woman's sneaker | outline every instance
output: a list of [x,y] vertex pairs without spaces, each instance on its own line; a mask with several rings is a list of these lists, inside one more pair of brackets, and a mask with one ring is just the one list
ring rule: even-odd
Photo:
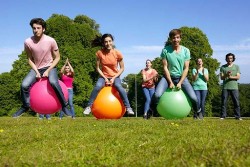
[[130,115],[134,115],[134,113],[132,109],[133,108],[126,108],[127,114]]
[[86,107],[84,111],[83,112],[84,115],[89,115],[91,112],[91,108],[90,107]]

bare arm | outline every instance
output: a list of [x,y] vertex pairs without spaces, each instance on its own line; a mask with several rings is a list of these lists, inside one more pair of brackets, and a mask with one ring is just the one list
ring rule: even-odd
[[169,84],[169,88],[174,88],[174,85],[171,78],[169,71],[167,67],[168,67],[168,63],[166,59],[162,59],[164,73],[167,80]]
[[146,82],[153,79],[156,80],[157,80],[157,78],[158,74],[156,74],[153,76],[149,78],[148,77],[147,79],[145,74],[142,74],[143,80],[143,82]]
[[71,74],[74,75],[74,70],[69,61],[68,60],[68,65],[71,71]]
[[114,82],[115,78],[119,77],[123,72],[124,70],[124,63],[123,59],[118,62],[120,68],[119,69],[118,73],[114,76],[112,78],[110,81],[112,85]]
[[206,82],[208,82],[209,78],[208,72],[206,75],[204,71],[205,71],[203,67],[202,73],[203,71],[203,75],[204,77]]
[[186,60],[188,61],[185,61],[184,65],[184,69],[182,75],[178,84],[177,83],[177,88],[181,89],[181,86],[184,80],[187,76],[188,73],[190,60]]
[[41,78],[40,74],[36,66],[33,61],[32,54],[29,48],[25,47],[25,50],[27,54],[28,58],[28,62],[31,67],[36,73],[36,78]]
[[99,74],[105,79],[105,83],[109,83],[108,77],[107,79],[100,68],[100,60],[97,56],[96,61],[96,69]]

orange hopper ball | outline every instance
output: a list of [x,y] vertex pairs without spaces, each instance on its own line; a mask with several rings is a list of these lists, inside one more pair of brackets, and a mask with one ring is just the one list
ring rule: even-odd
[[98,119],[120,119],[125,113],[125,108],[123,103],[118,92],[115,87],[110,86],[106,86],[101,89],[94,102],[91,109],[94,116]]

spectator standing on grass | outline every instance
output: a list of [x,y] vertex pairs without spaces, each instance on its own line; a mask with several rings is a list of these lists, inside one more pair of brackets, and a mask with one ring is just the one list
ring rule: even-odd
[[158,72],[154,69],[152,68],[152,64],[151,60],[146,60],[146,68],[144,68],[141,72],[143,80],[142,85],[143,92],[146,100],[144,106],[144,113],[143,117],[144,119],[148,119],[149,117],[148,113],[150,109],[150,105],[152,97],[155,91],[155,83],[157,82],[158,78]]
[[220,119],[225,119],[227,115],[227,104],[228,96],[230,95],[232,99],[234,106],[234,111],[235,119],[238,120],[242,120],[240,113],[240,103],[239,99],[238,82],[237,82],[240,78],[240,69],[238,65],[234,64],[235,59],[236,59],[234,54],[230,53],[229,52],[226,56],[226,62],[228,63],[220,67],[220,76],[221,80],[223,80],[222,90],[221,101],[221,112]]
[[[68,92],[69,98],[68,96],[68,101],[70,109],[71,114],[73,119],[75,119],[75,115],[73,101],[73,94],[74,96],[73,89],[74,74],[74,70],[69,61],[68,58],[67,58],[64,65],[63,66],[60,71],[61,79],[62,82],[66,85]],[[59,119],[60,118],[61,120],[64,114],[64,112],[60,111]]]
[[192,73],[193,84],[192,84],[196,95],[198,99],[198,104],[200,109],[201,107],[201,111],[199,117],[201,118],[205,116],[205,102],[208,90],[207,85],[208,79],[209,81],[208,69],[203,67],[203,62],[201,58],[198,58],[196,62],[196,68],[193,68]]

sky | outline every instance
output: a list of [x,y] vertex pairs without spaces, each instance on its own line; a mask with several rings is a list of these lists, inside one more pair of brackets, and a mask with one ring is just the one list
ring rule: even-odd
[[153,60],[159,56],[170,31],[175,28],[180,28],[184,26],[191,27],[197,27],[206,35],[213,50],[212,57],[218,60],[222,65],[226,63],[225,56],[228,53],[234,53],[236,57],[235,64],[240,65],[241,77],[238,83],[250,83],[250,73],[248,73],[250,62],[249,58],[250,52],[250,0],[181,0],[177,1],[173,0],[145,0],[141,1],[131,0],[44,0],[40,1],[30,0],[10,0],[1,2],[0,9],[0,15],[1,19],[0,24],[1,29],[0,48],[0,73],[9,72],[12,68],[13,62],[18,59],[18,55],[22,53],[24,40],[33,35],[29,23],[32,18],[40,17],[47,21],[53,14],[61,14],[73,19],[78,15],[85,15],[96,21],[100,26],[100,30],[101,34],[110,33],[114,36],[114,43],[124,56],[125,70],[122,75],[122,78],[131,73],[138,74],[145,66],[145,61],[149,59]]

